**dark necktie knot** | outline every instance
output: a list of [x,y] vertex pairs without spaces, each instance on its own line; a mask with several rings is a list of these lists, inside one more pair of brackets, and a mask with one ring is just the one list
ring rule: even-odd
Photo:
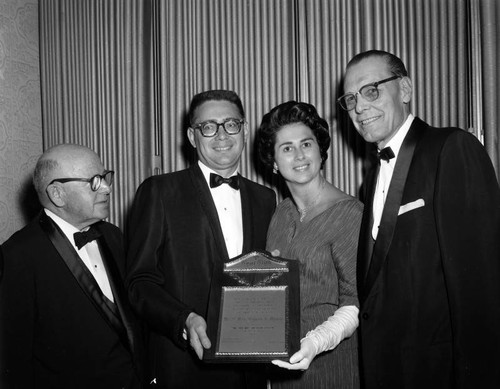
[[210,174],[210,187],[213,188],[217,187],[223,184],[227,184],[233,188],[233,189],[238,190],[239,188],[239,177],[237,176],[233,176],[226,178],[223,177],[217,174],[211,173]]
[[384,160],[388,162],[391,159],[395,157],[395,155],[391,148],[389,147],[385,147],[377,153],[377,158],[380,160]]
[[102,234],[95,228],[90,226],[89,230],[81,232],[77,232],[73,235],[75,243],[75,244],[79,250],[80,249],[88,243],[95,240],[101,236]]

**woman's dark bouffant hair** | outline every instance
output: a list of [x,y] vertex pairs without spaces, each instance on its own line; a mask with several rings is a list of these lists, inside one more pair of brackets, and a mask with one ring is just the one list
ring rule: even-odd
[[274,162],[274,148],[276,140],[276,134],[285,125],[296,123],[302,123],[311,129],[318,143],[322,162],[321,166],[322,168],[328,156],[327,151],[330,146],[330,137],[328,124],[324,119],[320,117],[316,109],[313,105],[304,102],[288,101],[277,106],[264,116],[260,127],[258,131],[258,151],[261,161],[267,166],[272,167]]

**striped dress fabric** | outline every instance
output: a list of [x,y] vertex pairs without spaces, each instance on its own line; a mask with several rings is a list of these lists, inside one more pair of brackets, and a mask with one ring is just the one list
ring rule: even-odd
[[[279,249],[281,257],[300,261],[301,328],[301,337],[331,316],[338,307],[346,305],[359,305],[356,290],[356,262],[357,246],[363,206],[358,200],[350,197],[338,201],[308,222],[300,223],[297,209],[289,197],[279,204],[269,227],[267,245],[269,251]],[[329,388],[342,389],[359,388],[359,378],[357,348],[357,337],[356,332],[351,338],[343,340],[334,350],[318,355],[312,362],[308,370],[304,372],[275,368],[271,374],[272,389],[286,388],[315,389]]]

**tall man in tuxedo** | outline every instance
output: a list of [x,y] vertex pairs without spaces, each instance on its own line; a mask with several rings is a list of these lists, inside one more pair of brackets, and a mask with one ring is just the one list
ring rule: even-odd
[[147,323],[152,331],[150,344],[153,370],[151,379],[158,387],[175,388],[265,388],[265,379],[249,372],[251,366],[221,365],[202,363],[203,350],[210,348],[214,339],[207,338],[206,321],[210,287],[214,268],[240,254],[256,249],[264,249],[268,225],[275,208],[276,199],[273,191],[238,175],[238,167],[248,134],[242,102],[235,92],[223,90],[213,90],[194,95],[189,110],[187,135],[191,144],[196,150],[199,161],[187,169],[146,179],[137,190],[129,220],[128,237],[128,280],[131,302],[138,313]]
[[65,389],[105,389],[140,388],[141,348],[140,329],[129,305],[122,279],[125,257],[122,234],[116,226],[102,220],[109,216],[109,197],[114,173],[105,169],[98,155],[88,148],[79,145],[63,144],[48,149],[37,162],[33,182],[43,209],[32,222],[9,238],[0,248],[0,260],[3,264],[3,273],[0,286],[0,385],[2,389],[56,388]]
[[434,128],[410,114],[409,107],[412,91],[412,84],[402,61],[390,53],[373,50],[356,55],[347,66],[344,83],[345,95],[339,99],[340,105],[347,110],[356,129],[367,142],[375,143],[381,159],[379,165],[369,172],[365,181],[366,193],[358,256],[358,285],[359,289],[362,374],[366,388],[500,388],[500,254],[500,191],[491,161],[481,144],[473,135],[456,128]]

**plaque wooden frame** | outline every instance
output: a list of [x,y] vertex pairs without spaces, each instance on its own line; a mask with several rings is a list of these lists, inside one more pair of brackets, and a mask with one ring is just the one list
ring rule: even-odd
[[207,321],[207,333],[212,343],[212,347],[204,351],[203,360],[207,362],[226,363],[262,363],[277,359],[288,360],[300,347],[300,304],[299,261],[270,256],[269,252],[253,251],[239,256],[215,270],[210,293]]

